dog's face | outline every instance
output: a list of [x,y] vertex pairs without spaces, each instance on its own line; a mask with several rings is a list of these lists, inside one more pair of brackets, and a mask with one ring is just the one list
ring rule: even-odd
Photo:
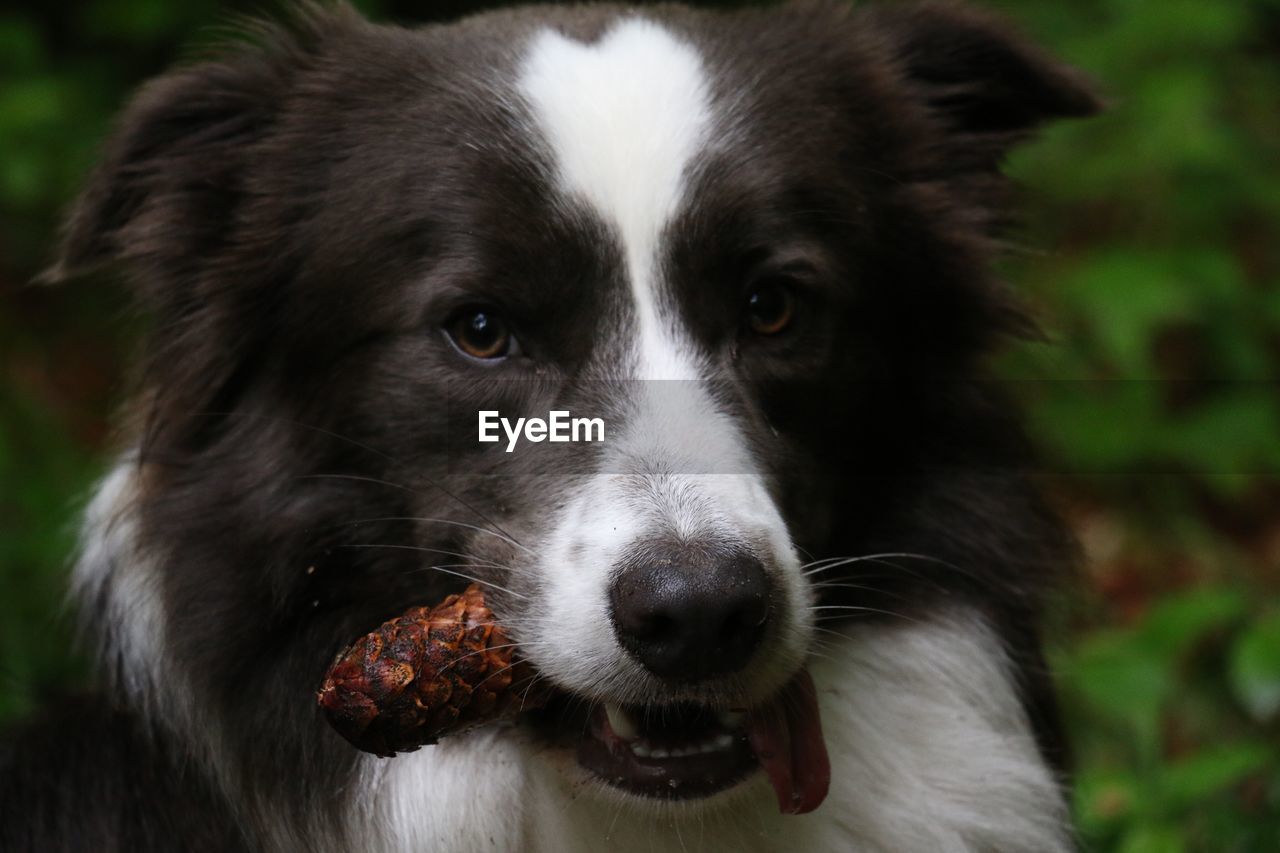
[[[418,32],[372,26],[339,11],[151,85],[133,106],[69,227],[64,268],[125,258],[155,323],[139,398],[138,546],[152,553],[160,636],[134,642],[125,667],[184,672],[182,690],[225,720],[227,740],[277,730],[351,761],[311,708],[311,693],[335,650],[385,619],[478,581],[528,659],[561,696],[537,725],[582,774],[638,796],[699,799],[733,786],[762,760],[786,809],[807,810],[822,800],[821,739],[804,666],[828,617],[897,617],[945,596],[971,596],[1020,617],[1051,525],[1008,472],[1018,444],[997,400],[972,382],[977,358],[1019,315],[985,269],[1003,190],[996,169],[1006,147],[1047,118],[1091,112],[1094,101],[1073,76],[985,19],[946,6],[882,12],[821,5],[717,15],[674,9],[644,16],[608,8],[509,12]],[[479,442],[478,413],[544,418],[557,409],[604,422],[603,442]],[[885,552],[926,556],[854,560]]]

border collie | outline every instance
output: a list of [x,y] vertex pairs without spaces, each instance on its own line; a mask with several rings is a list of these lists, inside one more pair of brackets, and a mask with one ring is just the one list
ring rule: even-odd
[[[1035,491],[1017,418],[981,366],[998,341],[1033,330],[1026,314],[990,270],[1010,192],[999,171],[1005,151],[1047,120],[1095,111],[1089,84],[994,19],[951,3],[869,6],[813,2],[731,12],[601,6],[515,8],[416,30],[372,24],[345,6],[314,7],[145,86],[129,106],[70,217],[53,280],[110,262],[126,270],[151,327],[118,460],[89,505],[72,590],[103,677],[101,692],[52,704],[6,747],[0,844],[5,850],[862,851],[1062,851],[1073,847],[1064,792],[1065,758],[1036,629],[1043,599],[1072,561],[1071,540]],[[356,751],[324,722],[314,694],[337,650],[410,606],[435,603],[473,581],[484,585],[492,608],[556,699],[548,707],[387,760]],[[479,441],[477,416],[545,417],[550,411],[601,421],[600,442]]]

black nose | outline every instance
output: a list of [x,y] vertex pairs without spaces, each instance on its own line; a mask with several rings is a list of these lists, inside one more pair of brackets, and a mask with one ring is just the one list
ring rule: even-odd
[[770,614],[768,577],[760,560],[739,551],[687,546],[644,548],[622,566],[610,589],[614,630],[621,645],[647,669],[666,680],[695,681],[743,669],[761,639]]

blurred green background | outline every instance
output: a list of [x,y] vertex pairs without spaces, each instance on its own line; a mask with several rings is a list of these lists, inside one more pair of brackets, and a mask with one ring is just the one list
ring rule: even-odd
[[[1112,108],[1100,119],[1057,127],[1015,156],[1010,167],[1026,188],[1028,212],[1007,272],[1046,319],[1052,342],[1017,347],[999,367],[1025,399],[1047,461],[1045,479],[1082,538],[1088,558],[1083,589],[1063,607],[1053,655],[1078,755],[1077,820],[1087,849],[1133,853],[1280,850],[1280,347],[1280,0],[997,0],[991,3],[1102,83]],[[197,0],[108,0],[43,4],[28,1],[0,12],[0,722],[31,710],[44,692],[82,679],[62,602],[76,513],[105,460],[134,331],[119,286],[105,276],[54,289],[25,284],[49,259],[59,211],[71,197],[129,90],[193,48],[218,38],[237,13],[274,10],[275,4]],[[477,7],[473,2],[358,2],[377,18],[406,21],[450,17]]]

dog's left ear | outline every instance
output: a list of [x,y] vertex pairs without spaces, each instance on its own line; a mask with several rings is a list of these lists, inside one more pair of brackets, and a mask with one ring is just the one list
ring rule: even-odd
[[910,87],[957,142],[980,149],[996,160],[1012,145],[1051,119],[1090,116],[1103,107],[1089,80],[1081,73],[1055,59],[998,17],[951,1],[865,7],[861,13],[878,39],[886,40]]

